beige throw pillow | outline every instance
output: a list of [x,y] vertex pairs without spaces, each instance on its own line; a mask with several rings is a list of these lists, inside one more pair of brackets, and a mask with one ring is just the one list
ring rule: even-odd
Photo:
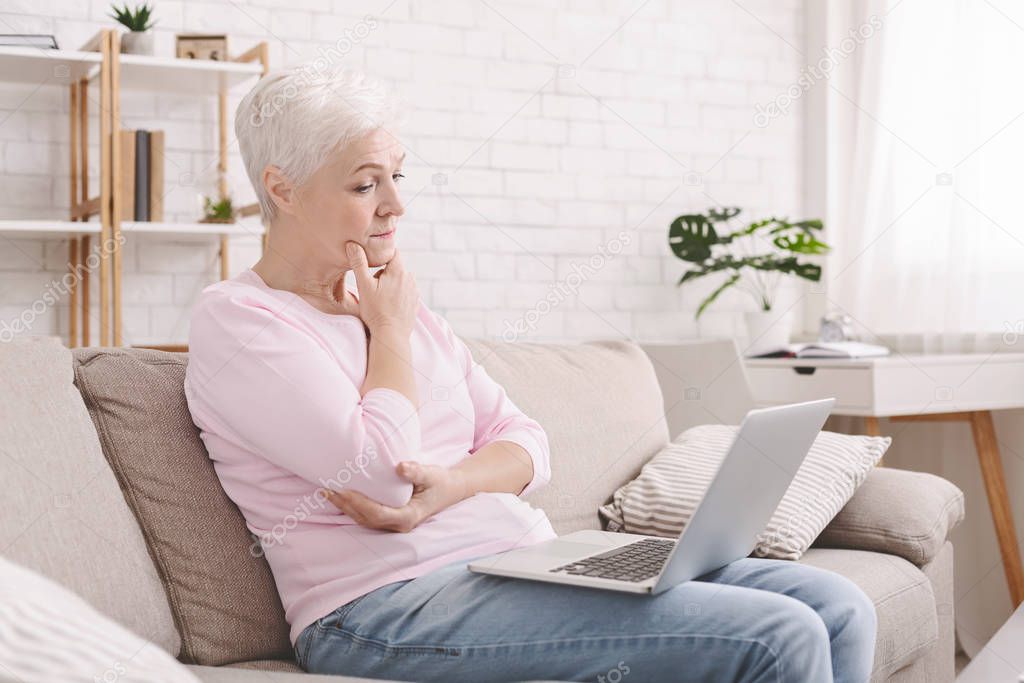
[[284,612],[270,568],[256,548],[240,511],[225,493],[189,413],[183,389],[187,355],[146,349],[86,347],[73,350],[75,381],[96,428],[103,451],[141,527],[152,558],[162,579],[181,637],[180,661],[215,666],[259,659],[294,659]]
[[[666,537],[677,537],[694,512],[736,434],[737,426],[705,425],[686,430],[646,463],[638,477],[615,492],[611,502],[598,509],[607,530]],[[821,431],[765,530],[758,537],[753,556],[797,560],[851,497],[891,444],[890,437],[851,436]]]

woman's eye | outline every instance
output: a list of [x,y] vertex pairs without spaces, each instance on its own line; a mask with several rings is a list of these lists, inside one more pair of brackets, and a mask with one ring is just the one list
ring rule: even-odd
[[[357,193],[365,194],[371,190],[375,185],[371,183],[366,185],[360,186],[354,189]],[[400,178],[406,177],[401,173],[397,173],[397,172],[391,176],[396,183]]]

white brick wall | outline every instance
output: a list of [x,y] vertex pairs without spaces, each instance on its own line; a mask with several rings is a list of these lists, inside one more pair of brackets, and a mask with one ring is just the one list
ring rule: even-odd
[[[751,214],[801,214],[800,108],[762,129],[753,125],[754,107],[781,92],[796,78],[805,60],[792,46],[802,46],[802,0],[743,0],[740,4],[703,0],[487,0],[399,0],[366,4],[338,0],[156,1],[158,54],[171,55],[176,31],[228,32],[234,52],[267,38],[274,67],[317,57],[371,16],[374,27],[340,61],[390,81],[409,106],[408,124],[400,134],[409,152],[404,192],[409,206],[398,237],[427,299],[463,335],[500,335],[621,231],[631,236],[624,249],[539,319],[525,338],[537,340],[604,338],[668,339],[743,332],[741,313],[751,305],[740,293],[729,293],[696,324],[692,313],[706,288],[679,289],[674,285],[683,268],[667,248],[667,226],[674,216],[718,203],[742,205]],[[64,217],[68,208],[66,89],[0,86],[0,217]],[[187,338],[189,308],[200,290],[218,276],[216,240],[179,239],[130,237],[124,252],[125,343],[180,342]],[[126,92],[122,102],[123,126],[166,130],[169,219],[193,220],[198,212],[198,193],[215,191],[216,100]],[[0,321],[18,316],[62,273],[68,249],[65,240],[0,239]],[[110,22],[106,0],[78,3],[13,0],[0,7],[1,32],[52,32],[64,48],[75,48]],[[66,333],[67,305],[53,307],[34,321],[32,333]],[[259,243],[247,237],[234,242],[231,261],[235,272],[256,262]],[[229,185],[243,204],[254,198],[234,148]]]

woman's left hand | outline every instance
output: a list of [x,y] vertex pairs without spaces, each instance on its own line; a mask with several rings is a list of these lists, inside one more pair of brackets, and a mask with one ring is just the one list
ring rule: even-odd
[[435,465],[427,465],[413,461],[402,461],[396,468],[398,474],[413,484],[413,493],[408,503],[400,507],[386,506],[356,491],[348,490],[336,491],[328,489],[321,490],[325,497],[342,512],[364,527],[405,533],[411,531],[422,522],[442,510],[467,497],[461,472]]

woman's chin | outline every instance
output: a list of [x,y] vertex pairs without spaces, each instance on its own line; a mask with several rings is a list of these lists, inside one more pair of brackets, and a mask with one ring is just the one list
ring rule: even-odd
[[381,266],[391,261],[395,253],[395,245],[393,239],[389,239],[386,244],[373,245],[371,241],[370,249],[367,252],[368,266],[373,267]]

